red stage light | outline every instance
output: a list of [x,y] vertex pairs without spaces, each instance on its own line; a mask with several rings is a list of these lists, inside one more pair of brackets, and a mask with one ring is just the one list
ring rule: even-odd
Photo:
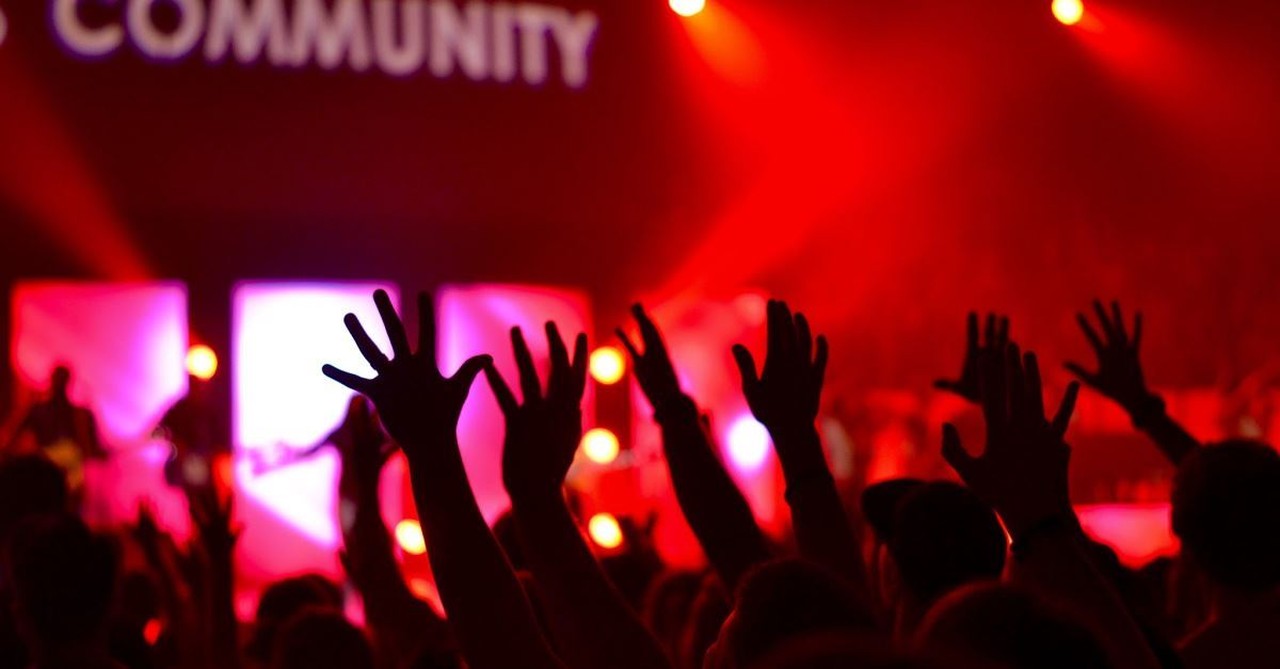
[[145,624],[143,630],[143,637],[147,644],[155,647],[164,631],[163,623],[159,619],[151,618]]
[[698,14],[704,10],[706,6],[706,0],[669,0],[669,5],[672,10],[679,15],[685,17],[691,17]]
[[1080,22],[1084,15],[1084,8],[1082,0],[1054,0],[1051,7],[1053,14],[1058,21],[1065,25],[1072,26]]

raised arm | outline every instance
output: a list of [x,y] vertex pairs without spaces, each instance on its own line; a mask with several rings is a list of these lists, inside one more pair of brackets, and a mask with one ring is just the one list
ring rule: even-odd
[[439,648],[448,638],[447,626],[426,603],[414,596],[405,583],[393,550],[389,533],[381,512],[378,486],[383,467],[391,451],[385,448],[386,436],[366,398],[358,397],[345,421],[343,438],[331,440],[338,448],[341,460],[340,490],[344,547],[343,564],[363,600],[366,621],[385,666],[401,666],[415,659],[427,647]]
[[814,340],[805,315],[792,313],[784,302],[773,300],[768,304],[767,349],[763,370],[758,373],[754,359],[744,346],[736,345],[733,352],[742,376],[743,391],[752,413],[769,430],[783,471],[796,539],[803,556],[847,577],[869,605],[870,600],[860,547],[829,469],[815,424],[828,354],[826,339],[820,335]]
[[1097,633],[1115,667],[1122,669],[1154,669],[1159,665],[1138,625],[1134,622],[1117,593],[1095,567],[1085,549],[1086,541],[1069,500],[1068,469],[1070,450],[1064,440],[1079,386],[1073,382],[1052,421],[1046,417],[1037,359],[1031,352],[1023,358],[1012,344],[1004,351],[989,351],[981,357],[980,384],[987,435],[986,448],[980,456],[971,456],[963,447],[957,430],[950,423],[944,426],[942,455],[971,489],[998,511],[1014,541],[1013,578],[1063,603]]
[[371,399],[381,416],[384,424],[407,457],[412,485],[442,601],[466,661],[472,669],[543,668],[562,667],[538,628],[529,603],[511,567],[480,513],[465,471],[457,439],[457,421],[472,384],[489,357],[479,356],[466,360],[453,377],[444,377],[437,364],[433,307],[427,294],[419,294],[420,321],[418,351],[412,351],[403,325],[384,290],[373,295],[392,346],[392,358],[383,354],[351,313],[344,320],[356,344],[377,375],[371,380],[325,365],[324,374]]
[[1078,324],[1097,356],[1097,371],[1092,373],[1073,361],[1064,366],[1086,384],[1119,404],[1129,415],[1135,427],[1147,434],[1170,462],[1177,466],[1185,456],[1201,447],[1201,443],[1166,413],[1163,399],[1148,389],[1139,357],[1143,323],[1141,311],[1135,314],[1131,336],[1127,330],[1123,313],[1118,302],[1112,302],[1110,315],[1099,300],[1095,300],[1093,305],[1102,334],[1098,333],[1083,312],[1077,315]]
[[639,327],[643,353],[621,329],[616,332],[630,355],[637,381],[654,411],[654,417],[661,429],[664,454],[678,503],[709,561],[728,592],[733,593],[742,575],[754,565],[770,559],[769,548],[747,501],[720,460],[694,400],[682,391],[672,362],[660,332],[643,308],[637,304],[631,309]]
[[206,659],[209,667],[232,669],[241,666],[238,637],[238,621],[236,617],[234,601],[234,547],[240,531],[232,522],[233,498],[229,491],[223,491],[215,484],[187,487],[186,492],[193,526],[205,559],[205,590],[202,604],[205,608],[204,617],[207,628],[209,653]]
[[522,398],[521,404],[492,363],[484,371],[507,422],[503,459],[503,481],[511,499],[513,517],[524,554],[538,588],[548,623],[565,663],[575,668],[664,669],[670,666],[658,644],[600,568],[566,504],[562,488],[582,434],[581,401],[585,390],[587,362],[586,335],[577,335],[572,359],[554,323],[546,324],[551,363],[550,373],[544,391],[520,328],[513,328],[511,335]]
[[202,618],[193,608],[195,597],[177,564],[178,550],[170,535],[161,531],[156,522],[151,502],[141,502],[138,506],[137,519],[130,531],[146,563],[155,577],[162,617],[165,624],[165,634],[173,643],[177,656],[184,667],[191,667],[196,659],[206,655],[202,650],[199,623]]

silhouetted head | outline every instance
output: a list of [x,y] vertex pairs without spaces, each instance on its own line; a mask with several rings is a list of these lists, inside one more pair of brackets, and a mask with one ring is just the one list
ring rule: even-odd
[[1217,585],[1253,592],[1269,590],[1280,585],[1280,455],[1264,444],[1240,439],[1200,449],[1187,457],[1180,467],[1174,483],[1172,517],[1173,532],[1180,538],[1184,552]]
[[8,579],[12,587],[14,616],[25,640],[34,650],[59,648],[101,640],[104,645],[106,624],[116,587],[118,561],[115,548],[107,538],[96,535],[77,517],[67,514],[31,517],[15,529],[8,548]]
[[942,666],[913,656],[892,646],[886,639],[870,634],[820,633],[800,637],[784,643],[780,647],[746,669],[848,669],[853,666],[862,669],[937,669]]
[[978,580],[998,579],[1003,569],[1007,548],[1007,539],[994,511],[963,486],[947,482],[931,482],[917,487],[904,495],[897,507],[887,541],[888,550],[904,591],[920,603],[929,603],[957,587]]
[[817,565],[796,559],[783,559],[760,565],[747,574],[740,585],[735,608],[722,628],[718,640],[708,652],[708,665],[720,669],[746,669],[784,643],[804,635],[819,633],[843,633],[856,634],[874,628],[874,620],[850,585],[841,577]]
[[922,622],[917,638],[922,646],[947,658],[971,663],[993,663],[1011,669],[1106,669],[1110,667],[1103,648],[1093,634],[1081,624],[1055,610],[1031,594],[1013,587],[996,583],[985,583],[962,587],[941,599]]
[[52,370],[50,378],[50,391],[55,397],[64,398],[67,396],[72,376],[70,368],[64,364],[59,364]]
[[729,598],[720,579],[713,573],[703,577],[700,589],[692,604],[679,644],[677,665],[688,667],[702,667],[708,650],[716,641],[730,612]]
[[694,602],[702,585],[703,575],[699,572],[687,570],[671,570],[654,579],[646,593],[643,611],[644,620],[647,627],[651,630],[672,656],[676,655],[685,626],[689,618]]
[[284,623],[300,612],[307,609],[323,609],[340,612],[343,604],[342,593],[338,586],[323,576],[312,574],[307,574],[277,581],[264,590],[258,604],[252,637],[246,649],[246,654],[252,658],[265,662],[270,658],[276,635]]
[[881,481],[866,487],[861,495],[860,504],[863,516],[872,530],[871,535],[877,543],[887,543],[892,531],[894,521],[899,504],[906,495],[925,484],[922,480],[911,478],[899,478]]
[[0,460],[0,547],[2,547],[15,526],[25,518],[35,515],[60,513],[67,509],[68,499],[68,490],[65,472],[43,456],[31,454],[10,457]]
[[373,654],[369,643],[361,631],[353,625],[339,612],[321,607],[320,609],[306,609],[296,614],[282,625],[275,640],[271,664],[272,669],[372,669],[374,665]]

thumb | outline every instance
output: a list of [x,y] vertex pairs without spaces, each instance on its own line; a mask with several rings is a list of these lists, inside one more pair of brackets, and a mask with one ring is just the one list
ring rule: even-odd
[[964,448],[962,444],[960,434],[953,424],[947,423],[943,424],[942,444],[942,457],[962,479],[967,479],[968,474],[971,469],[974,459]]
[[742,378],[744,392],[752,392],[759,381],[755,363],[751,354],[744,345],[739,344],[733,346],[732,353]]
[[1098,376],[1088,371],[1080,364],[1073,362],[1065,362],[1064,367],[1072,374],[1088,385],[1094,387],[1098,386]]
[[457,383],[463,387],[469,389],[477,376],[484,368],[492,362],[492,357],[488,355],[477,355],[465,361],[451,378],[450,380]]

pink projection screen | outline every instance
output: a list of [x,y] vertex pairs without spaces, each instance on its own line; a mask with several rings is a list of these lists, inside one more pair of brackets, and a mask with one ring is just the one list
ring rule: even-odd
[[[544,382],[548,364],[548,350],[543,324],[550,319],[556,322],[563,336],[570,338],[581,332],[593,333],[588,300],[582,293],[564,289],[507,285],[446,286],[437,296],[438,350],[441,365],[449,374],[471,355],[491,353],[499,370],[514,388],[518,385],[509,332],[514,325],[521,327]],[[503,435],[503,418],[482,375],[477,381],[460,419],[459,439],[471,484],[482,512],[491,523],[509,504],[501,482],[501,447]],[[593,423],[594,405],[589,383],[584,405],[584,423]]]
[[137,283],[21,282],[12,294],[12,359],[18,382],[18,415],[47,392],[50,371],[60,363],[72,369],[71,399],[94,410],[103,444],[110,456],[106,461],[87,463],[84,511],[91,523],[112,523],[134,518],[139,500],[153,501],[161,521],[181,532],[187,522],[181,494],[164,485],[163,468],[169,446],[150,437],[154,427],[169,405],[185,393],[187,380],[184,362],[188,337],[186,290],[175,282]]
[[[304,449],[320,442],[340,422],[351,393],[319,373],[324,362],[370,377],[373,373],[359,353],[341,321],[346,313],[356,313],[378,345],[390,350],[370,294],[379,287],[387,290],[398,304],[396,287],[385,283],[244,282],[235,290],[233,359],[235,471],[240,517],[246,528],[241,541],[241,562],[247,580],[261,583],[286,574],[313,571],[337,575],[340,537],[336,494],[337,454],[328,448],[311,457],[275,467],[282,452]],[[515,324],[525,328],[538,365],[545,367],[546,347],[541,324],[555,318],[565,332],[590,331],[587,301],[580,293],[548,289],[506,286],[471,286],[444,288],[438,295],[437,318],[441,364],[450,373],[469,355],[492,351],[505,375],[515,373],[507,331]],[[484,513],[492,520],[507,504],[500,477],[501,417],[484,381],[479,379],[462,417],[459,434],[472,484]],[[412,513],[401,493],[404,473],[396,458],[382,482],[384,516],[391,526]],[[410,329],[417,315],[410,313]]]
[[[320,373],[325,362],[367,377],[373,373],[355,347],[343,323],[344,314],[355,313],[378,344],[390,350],[371,297],[375,289],[385,289],[397,301],[397,288],[387,283],[242,282],[235,289],[233,299],[233,410],[234,476],[238,498],[237,511],[246,527],[240,543],[242,574],[248,581],[266,581],[287,574],[310,571],[339,575],[337,553],[340,543],[336,489],[338,458],[332,447],[323,448],[308,458],[290,460],[282,455],[300,451],[320,443],[342,420],[352,393]],[[384,475],[384,509],[398,513],[399,497],[393,470]]]

